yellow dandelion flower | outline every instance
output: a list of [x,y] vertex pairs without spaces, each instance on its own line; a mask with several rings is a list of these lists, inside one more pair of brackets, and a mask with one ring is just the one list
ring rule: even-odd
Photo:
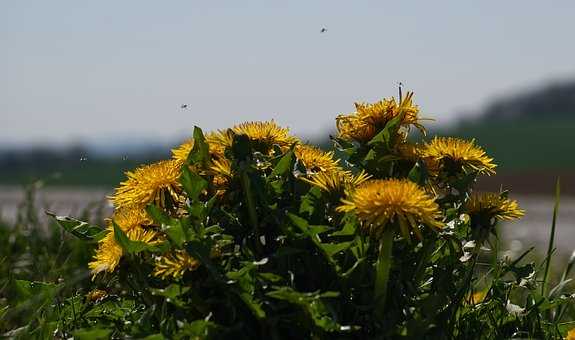
[[212,157],[217,158],[221,158],[225,157],[225,150],[231,147],[233,140],[233,135],[232,130],[229,129],[225,130],[220,130],[213,132],[208,133],[205,137],[209,147],[209,151]]
[[171,199],[175,201],[179,200],[181,191],[181,186],[179,182],[180,172],[180,165],[177,161],[171,160],[154,163],[137,168],[135,171],[128,171],[126,174],[128,178],[126,181],[122,182],[111,199],[117,209],[131,206],[140,207],[144,207],[150,203],[154,203],[162,207],[166,207],[166,200]]
[[408,92],[404,98],[398,103],[394,98],[384,99],[375,103],[355,103],[356,112],[346,115],[339,115],[336,119],[336,124],[340,138],[362,142],[366,142],[370,140],[390,121],[402,114],[400,125],[408,130],[411,124],[425,134],[425,129],[420,123],[419,112],[419,108],[413,104],[413,92]]
[[474,144],[474,141],[468,141],[456,138],[448,137],[435,137],[432,141],[424,146],[422,150],[422,157],[427,158],[432,162],[442,163],[444,167],[449,167],[462,168],[466,171],[475,171],[489,175],[495,173],[496,165],[493,163],[493,159],[487,156],[486,152],[480,147]]
[[100,241],[97,249],[93,259],[89,264],[89,267],[94,275],[103,272],[113,272],[118,265],[123,254],[123,251],[121,247],[115,240],[113,230],[112,230]]
[[364,230],[375,237],[380,237],[389,222],[398,222],[404,236],[408,236],[410,227],[418,237],[421,237],[417,224],[421,223],[433,228],[441,229],[443,225],[439,220],[441,216],[439,207],[432,197],[416,184],[404,179],[388,179],[384,180],[372,180],[366,182],[351,193],[349,198],[342,200],[343,204],[337,211],[346,212],[354,211],[363,224]]
[[290,146],[298,140],[289,134],[289,129],[278,126],[272,119],[271,121],[255,122],[247,122],[237,125],[232,128],[233,132],[237,134],[243,134],[249,137],[252,142],[255,142],[256,146],[260,146],[266,151],[274,145],[279,145],[280,147],[285,148]]
[[182,250],[177,250],[175,252],[162,256],[157,259],[153,273],[154,276],[166,279],[171,278],[178,279],[182,277],[186,271],[192,271],[199,267],[200,263],[186,252]]
[[216,188],[222,193],[228,186],[233,176],[231,165],[231,162],[225,158],[217,159],[212,160],[212,163],[210,167],[210,171],[213,176],[213,183]]
[[301,176],[299,179],[319,188],[324,191],[332,195],[340,196],[360,185],[371,177],[363,171],[354,176],[350,171],[334,170],[336,171],[327,171],[314,174],[308,178]]
[[333,152],[325,152],[318,148],[314,146],[302,144],[298,144],[295,148],[294,152],[297,159],[305,166],[306,170],[310,173],[314,173],[330,171],[335,171],[340,169],[338,165],[339,160],[333,160]]
[[512,220],[521,218],[524,214],[524,210],[520,209],[517,202],[501,195],[496,193],[488,192],[489,193],[473,194],[470,199],[466,204],[465,208],[469,215],[474,216],[484,216],[488,218],[495,218],[499,220]]
[[[160,234],[152,229],[146,229],[142,227],[148,226],[152,223],[151,219],[147,216],[146,212],[140,209],[121,209],[115,213],[113,219],[120,229],[125,232],[130,240],[144,242],[150,244],[154,244],[160,241]],[[119,263],[123,254],[121,246],[116,242],[113,225],[110,221],[107,228],[108,233],[103,239],[99,241],[99,245],[95,255],[93,261],[89,263],[89,267],[94,274],[105,271],[109,272],[113,272]]]
[[569,330],[567,334],[565,339],[568,340],[575,340],[575,328],[574,328],[570,330]]
[[[126,208],[118,210],[114,213],[113,219],[120,229],[126,233],[127,233],[134,229],[139,228],[143,226],[148,226],[152,224],[152,219],[148,215],[145,210],[136,208]],[[111,221],[109,225],[111,228]]]
[[343,139],[349,140],[353,140],[364,143],[368,142],[377,134],[377,130],[375,126],[371,125],[355,115],[340,115],[336,117],[336,125],[338,132],[338,136]]
[[180,164],[184,164],[186,161],[190,152],[192,151],[194,144],[194,139],[193,138],[189,139],[188,139],[183,143],[179,146],[171,150],[172,155],[172,159],[179,163]]
[[397,144],[396,151],[397,155],[403,160],[412,162],[416,162],[420,157],[420,146],[416,144],[406,142],[398,145]]

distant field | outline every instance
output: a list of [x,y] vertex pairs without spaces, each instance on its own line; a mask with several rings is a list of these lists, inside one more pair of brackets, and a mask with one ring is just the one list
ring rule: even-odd
[[[542,116],[539,120],[527,119],[488,122],[484,120],[476,122],[463,124],[452,130],[436,132],[440,135],[457,136],[470,139],[474,138],[495,160],[498,165],[498,176],[483,180],[483,186],[491,190],[498,188],[500,183],[524,193],[534,193],[549,194],[553,192],[553,184],[557,176],[561,176],[564,184],[565,192],[575,194],[575,119],[549,120]],[[27,156],[20,159],[0,159],[0,185],[23,185],[37,179],[44,179],[57,186],[79,187],[77,186],[112,188],[125,178],[124,172],[133,169],[141,164],[151,162],[158,159],[158,155],[138,159],[104,158],[90,158],[81,161],[81,156],[61,158],[56,155],[38,153],[33,156]]]
[[108,188],[116,186],[119,182],[125,179],[124,171],[133,169],[139,165],[148,161],[144,160],[126,160],[94,159],[82,160],[78,159],[62,161],[54,161],[46,160],[42,163],[33,161],[22,163],[0,165],[0,185],[23,185],[38,179],[44,180],[50,183],[59,186],[83,186]]
[[478,144],[485,148],[495,159],[501,170],[506,172],[527,169],[531,171],[546,169],[550,171],[557,170],[575,169],[575,119],[559,120],[548,121],[543,115],[540,120],[524,119],[517,121],[510,120],[506,121],[501,120],[493,122],[483,121],[475,123],[467,123],[445,134],[469,138],[476,138]]

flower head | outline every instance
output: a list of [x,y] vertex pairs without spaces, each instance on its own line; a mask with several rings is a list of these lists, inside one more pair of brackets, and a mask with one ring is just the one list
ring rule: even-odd
[[191,138],[185,141],[179,146],[171,150],[172,155],[172,159],[173,159],[180,164],[184,164],[186,161],[190,152],[192,151],[194,144],[194,140],[195,139]]
[[199,267],[200,262],[195,259],[182,250],[176,250],[176,251],[162,256],[157,259],[154,270],[153,275],[165,279],[171,278],[178,279],[182,277],[186,271],[192,271]]
[[517,201],[511,200],[503,195],[490,192],[489,193],[473,194],[465,206],[467,211],[470,216],[481,216],[489,219],[494,218],[500,220],[512,220],[521,218],[524,214],[524,210],[519,208]]
[[[160,238],[159,233],[151,229],[145,228],[152,223],[151,219],[147,216],[146,212],[140,209],[121,209],[114,214],[113,220],[120,229],[125,232],[129,239],[133,241],[140,241],[149,244],[154,244],[158,242]],[[123,248],[116,242],[113,224],[110,220],[107,229],[108,233],[99,243],[93,260],[88,264],[93,274],[105,271],[109,272],[113,272],[119,263],[123,254]]]
[[125,207],[133,206],[142,208],[151,203],[154,203],[165,208],[167,199],[178,200],[181,192],[181,186],[179,182],[181,164],[173,160],[168,160],[147,165],[137,168],[134,172],[129,171],[125,174],[129,177],[126,181],[122,182],[111,199],[117,209]]
[[329,171],[319,172],[312,175],[308,178],[304,176],[299,177],[301,180],[321,189],[321,190],[334,196],[342,196],[347,192],[352,190],[369,179],[369,175],[363,171],[354,176],[350,171],[335,170],[333,171]]
[[405,97],[398,102],[394,98],[386,99],[371,104],[367,103],[355,103],[356,112],[346,115],[339,115],[336,119],[336,124],[340,138],[362,142],[366,142],[372,139],[391,120],[401,115],[401,119],[400,126],[407,129],[413,125],[425,134],[425,129],[420,123],[419,112],[419,108],[413,104],[413,92],[408,92]]
[[233,142],[233,134],[230,129],[225,130],[220,130],[213,132],[208,133],[205,138],[208,145],[209,151],[212,157],[217,158],[224,158],[226,149],[231,147]]
[[573,329],[569,330],[567,334],[565,339],[568,340],[575,340],[575,328],[571,328]]
[[422,150],[422,157],[426,158],[431,162],[436,162],[456,169],[461,168],[466,171],[475,171],[486,174],[494,174],[496,166],[493,162],[492,158],[488,157],[484,150],[480,147],[474,144],[474,141],[468,141],[456,138],[448,137],[435,137],[432,141],[424,146]]
[[251,141],[268,148],[274,145],[278,145],[281,147],[289,147],[298,140],[294,137],[289,135],[289,129],[278,126],[272,119],[271,121],[257,122],[247,122],[237,125],[232,128],[233,132],[237,134],[243,134],[249,137]]
[[318,148],[314,146],[303,144],[299,144],[294,148],[295,155],[299,162],[301,162],[310,174],[322,172],[336,171],[336,170],[340,169],[338,165],[338,160],[333,160],[333,152],[325,152]]
[[424,224],[430,227],[438,229],[444,225],[439,221],[441,217],[439,207],[432,197],[416,184],[410,181],[402,179],[387,179],[385,180],[372,180],[366,182],[353,191],[347,199],[342,200],[343,204],[338,210],[344,212],[354,211],[357,216],[363,223],[365,231],[378,238],[390,222],[397,222],[404,236],[408,236],[410,227],[419,238],[420,232],[417,224]]
[[409,161],[412,162],[416,162],[420,157],[421,152],[420,148],[421,149],[420,145],[406,142],[404,143],[398,144],[396,148],[396,153],[401,160]]
[[219,159],[213,159],[210,168],[210,172],[213,176],[213,180],[212,182],[219,193],[223,193],[227,188],[229,184],[233,177],[231,162],[225,158]]

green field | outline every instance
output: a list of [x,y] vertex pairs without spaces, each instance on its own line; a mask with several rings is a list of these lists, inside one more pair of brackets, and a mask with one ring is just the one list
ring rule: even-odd
[[476,138],[478,142],[496,161],[504,171],[533,170],[547,170],[575,168],[575,143],[572,138],[575,131],[575,119],[553,120],[544,120],[522,119],[515,121],[500,121],[492,122],[482,121],[475,123],[466,123],[444,134],[469,138]]

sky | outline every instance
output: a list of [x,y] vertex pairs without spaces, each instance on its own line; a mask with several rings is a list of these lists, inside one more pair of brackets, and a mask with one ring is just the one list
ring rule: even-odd
[[298,135],[310,138],[333,131],[335,115],[352,112],[356,101],[374,101],[397,94],[397,84],[402,81],[405,90],[413,90],[423,116],[436,119],[436,125],[454,122],[464,113],[477,111],[491,99],[556,80],[575,77],[575,46],[572,42],[575,29],[575,1],[486,0],[420,1],[304,0],[280,1],[169,1],[125,0],[121,1],[9,0],[0,2],[0,145],[63,144],[74,142],[103,143],[128,139],[167,141],[191,134],[194,124],[208,130],[225,128],[244,121],[274,119]]

